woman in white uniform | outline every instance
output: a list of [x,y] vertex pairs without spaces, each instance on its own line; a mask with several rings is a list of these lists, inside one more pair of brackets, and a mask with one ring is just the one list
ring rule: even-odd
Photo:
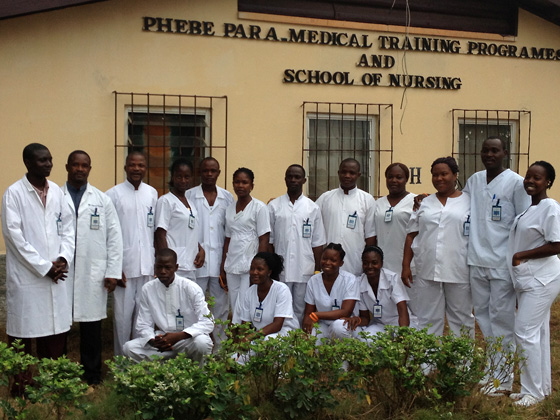
[[[351,316],[356,303],[360,299],[359,284],[356,277],[352,274],[340,269],[344,263],[345,252],[340,244],[329,243],[323,252],[321,259],[321,272],[311,277],[308,282],[305,297],[306,306],[303,320],[302,329],[306,332],[317,336],[318,340],[323,337],[334,338],[347,338],[352,337],[352,331],[345,326],[345,319]],[[315,323],[319,326],[320,334],[314,327]]]
[[221,273],[222,282],[227,285],[231,310],[235,310],[238,295],[243,295],[250,285],[249,272],[252,259],[259,252],[265,252],[268,246],[270,231],[270,221],[267,207],[263,202],[252,197],[251,192],[254,187],[254,174],[249,168],[238,168],[233,175],[233,185],[234,191],[238,199],[227,208],[225,218],[225,237]]
[[552,392],[551,380],[550,339],[549,326],[551,306],[560,291],[560,261],[557,256],[560,252],[560,204],[547,196],[547,189],[551,187],[555,178],[555,170],[548,162],[538,161],[529,167],[524,180],[524,188],[531,197],[531,206],[517,217],[512,226],[508,246],[508,259],[512,278],[517,295],[518,308],[515,324],[515,337],[517,346],[522,350],[521,356],[527,359],[521,368],[521,393],[510,394],[518,406],[530,406],[542,400]]
[[283,258],[275,253],[259,252],[252,260],[250,268],[250,280],[252,285],[247,289],[243,295],[239,295],[233,318],[233,324],[250,323],[253,328],[267,337],[275,337],[279,335],[286,335],[288,331],[299,328],[299,322],[294,317],[291,294],[287,285],[277,280],[283,269]]
[[400,326],[409,326],[410,322],[407,304],[408,295],[399,275],[383,267],[384,261],[384,253],[378,246],[367,246],[362,253],[362,263],[364,274],[359,278],[360,290],[360,301],[358,302],[359,316],[353,316],[345,319],[345,325],[354,332],[354,336],[363,341],[368,341],[358,333],[363,332],[373,335],[384,331],[385,325]]
[[[469,279],[469,269],[467,262],[468,237],[470,226],[470,197],[456,189],[458,167],[454,157],[437,158],[431,166],[432,182],[437,192],[424,198],[417,212],[412,215],[407,228],[407,235],[405,243],[401,278],[407,287],[411,287],[413,281],[416,292],[416,313],[419,329],[428,327],[428,332],[442,336],[446,317],[451,331],[457,335],[461,335],[461,329],[465,328],[474,338],[474,318],[472,314],[472,300]],[[413,280],[410,267],[413,256],[417,274]]]
[[192,175],[192,165],[186,160],[181,158],[174,161],[170,168],[170,192],[159,198],[156,207],[156,230],[154,236],[154,244],[156,251],[168,248],[173,249],[177,254],[179,267],[177,275],[196,281],[195,270],[203,265],[205,257],[204,249],[200,245],[198,241],[198,231],[199,227],[196,208],[190,205],[186,197],[185,193],[189,186]]
[[385,256],[383,263],[383,267],[400,275],[402,268],[402,262],[403,252],[406,235],[406,227],[413,211],[413,207],[415,194],[410,193],[405,189],[409,178],[409,170],[407,166],[401,163],[396,162],[388,166],[385,172],[386,184],[389,194],[377,200],[374,216],[375,245],[384,250]]

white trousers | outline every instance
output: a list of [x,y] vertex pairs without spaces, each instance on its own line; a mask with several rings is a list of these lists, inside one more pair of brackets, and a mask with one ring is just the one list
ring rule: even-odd
[[358,339],[363,342],[367,342],[371,341],[371,336],[367,339],[360,335],[361,331],[362,332],[366,333],[372,336],[374,336],[379,333],[385,331],[385,325],[380,323],[373,323],[365,327],[359,326],[353,332],[353,337]]
[[521,356],[526,359],[521,370],[521,394],[528,394],[540,400],[551,393],[550,330],[549,332],[550,310],[551,306],[560,291],[560,276],[544,286],[538,280],[533,279],[523,286],[523,290],[517,289],[518,309],[515,324],[515,337],[518,347],[522,352]]
[[235,309],[238,296],[242,296],[249,287],[249,273],[236,274],[227,273],[227,281],[228,291],[230,306],[232,313]]
[[127,278],[126,287],[117,286],[113,293],[114,334],[114,355],[123,355],[123,345],[132,338],[138,338],[135,331],[136,319],[137,319],[142,287],[154,277],[151,276],[144,276],[135,278]]
[[339,339],[348,338],[352,338],[354,332],[348,329],[344,324],[344,320],[338,319],[339,320],[329,321],[320,320],[318,321],[320,333],[313,327],[312,335],[316,336],[318,345],[322,344],[321,339],[324,338]]
[[[255,352],[253,350],[249,350],[249,352],[241,354],[242,353],[236,353],[232,355],[232,358],[240,364],[245,365],[249,361],[251,357],[255,356]],[[264,337],[263,340],[270,340],[268,339],[284,336],[286,336],[291,329],[292,328],[283,327],[279,332],[270,334]]]
[[[202,289],[205,294],[207,290],[210,296],[214,298],[214,305],[210,309],[215,319],[219,319],[225,322],[228,318],[229,313],[228,298],[226,292],[220,287],[219,277],[197,277],[196,282]],[[213,332],[213,336],[216,348],[220,346],[221,341],[225,339],[224,325],[218,325],[216,324]]]
[[290,290],[292,296],[294,316],[298,321],[300,325],[302,324],[305,308],[305,301],[304,299],[307,287],[307,283],[292,282],[288,282],[284,284],[286,284]]
[[[181,340],[175,344],[172,351],[159,352],[157,349],[146,342],[146,338],[139,338],[129,341],[125,344],[123,349],[124,355],[132,359],[137,362],[148,360],[153,356],[162,356],[165,360],[176,357],[180,353],[184,353],[193,360],[202,364],[204,357],[212,352],[213,343],[210,337],[206,334],[202,334],[192,338]],[[157,331],[153,336],[165,333],[161,331]]]
[[[515,347],[514,329],[515,323],[516,295],[508,269],[494,269],[475,266],[470,266],[470,282],[475,318],[485,339],[503,337],[502,345],[504,349],[514,351]],[[502,369],[503,360],[501,351],[496,353],[490,364],[495,368],[494,377],[499,380],[505,385],[512,383],[511,369]]]
[[446,316],[450,330],[456,335],[461,335],[461,328],[466,328],[468,333],[474,338],[474,317],[472,313],[472,300],[470,287],[470,283],[445,283],[417,278],[415,279],[416,297],[416,305],[418,321],[418,328],[421,329],[428,327],[428,332],[440,336],[443,334],[445,320]]
[[196,270],[184,270],[180,269],[178,270],[177,270],[176,274],[180,276],[188,279],[192,281],[196,281]]

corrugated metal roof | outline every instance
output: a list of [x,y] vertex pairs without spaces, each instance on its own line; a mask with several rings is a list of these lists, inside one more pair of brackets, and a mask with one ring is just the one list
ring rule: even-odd
[[82,5],[106,0],[24,0],[0,0],[0,19],[10,18],[30,14],[54,10],[68,7]]

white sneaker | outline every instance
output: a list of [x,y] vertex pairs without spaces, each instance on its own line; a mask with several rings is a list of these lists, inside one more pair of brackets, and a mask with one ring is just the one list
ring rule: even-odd
[[529,407],[539,403],[539,400],[531,395],[527,394],[513,404],[516,406],[521,407]]
[[511,393],[509,397],[513,400],[516,401],[521,399],[524,395],[525,394],[517,393]]
[[502,396],[504,392],[511,392],[512,390],[513,381],[503,382],[498,381],[498,385],[496,388],[494,381],[490,380],[482,387],[481,392],[486,395],[491,396]]

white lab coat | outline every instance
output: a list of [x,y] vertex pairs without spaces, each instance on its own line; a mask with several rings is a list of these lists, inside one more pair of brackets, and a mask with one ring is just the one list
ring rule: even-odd
[[[74,254],[74,229],[71,212],[65,204],[63,192],[57,185],[49,181],[49,187],[45,208],[33,187],[25,177],[10,186],[3,196],[2,207],[2,228],[7,251],[6,260],[7,334],[13,337],[28,338],[48,336],[62,333],[69,330],[72,322],[71,315],[72,302],[69,296],[70,280],[60,281],[56,284],[46,275],[57,258],[62,257],[71,265]],[[57,220],[60,216],[62,223],[61,236],[57,231]]]
[[[120,225],[116,211],[112,202],[108,196],[88,183],[79,206],[77,224],[74,203],[65,183],[63,188],[68,206],[72,213],[76,224],[76,243],[75,260],[70,273],[73,279],[73,318],[75,322],[87,322],[96,321],[106,318],[107,296],[107,290],[104,286],[104,278],[111,278],[121,279],[122,275],[123,244]],[[99,216],[99,230],[90,229],[91,217],[96,208]]]

